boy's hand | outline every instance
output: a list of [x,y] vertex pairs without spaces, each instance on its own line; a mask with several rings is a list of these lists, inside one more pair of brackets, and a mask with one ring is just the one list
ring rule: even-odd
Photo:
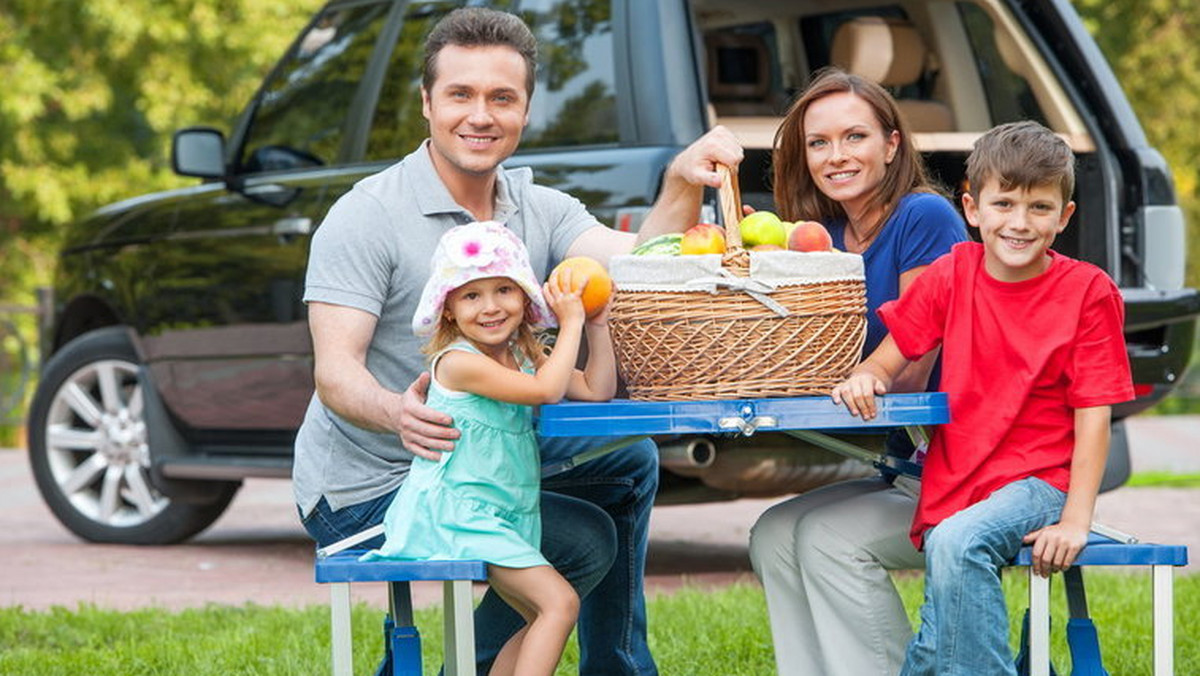
[[1090,527],[1058,523],[1031,532],[1023,538],[1024,544],[1033,544],[1032,559],[1033,573],[1048,578],[1053,572],[1060,572],[1070,567],[1086,544]]
[[851,414],[861,417],[864,421],[873,419],[877,413],[875,402],[875,395],[884,395],[888,391],[887,384],[875,375],[866,371],[856,370],[843,382],[835,387],[831,394],[834,403],[845,405]]

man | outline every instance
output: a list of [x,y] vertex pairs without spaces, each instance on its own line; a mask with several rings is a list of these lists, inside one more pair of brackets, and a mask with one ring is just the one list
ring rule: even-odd
[[[378,524],[407,472],[411,453],[434,459],[452,449],[456,434],[448,417],[423,405],[429,377],[410,325],[435,244],[445,229],[472,221],[499,220],[524,239],[535,271],[543,277],[560,259],[585,254],[601,261],[630,250],[636,241],[696,222],[700,190],[720,184],[713,163],[739,164],[742,151],[728,131],[716,128],[680,154],[669,168],[659,200],[637,236],[602,227],[576,199],[533,183],[529,169],[506,171],[499,164],[515,152],[526,124],[535,77],[536,40],[526,25],[510,14],[475,8],[454,11],[437,24],[427,39],[422,88],[423,113],[430,126],[430,140],[397,164],[360,182],[334,205],[313,240],[305,294],[314,346],[316,392],[297,438],[294,480],[297,503],[307,531],[323,546]],[[542,493],[543,553],[574,586],[583,600],[580,616],[581,674],[657,674],[647,646],[642,582],[649,514],[657,484],[657,451],[647,441],[545,479]],[[485,674],[503,641],[522,626],[520,617],[490,591],[476,612],[479,670]],[[561,461],[599,443],[593,439],[542,440],[542,463]]]

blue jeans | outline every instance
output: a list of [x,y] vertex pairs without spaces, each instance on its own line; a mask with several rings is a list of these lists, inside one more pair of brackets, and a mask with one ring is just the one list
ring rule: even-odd
[[1000,580],[1000,569],[1013,558],[1022,546],[1022,538],[1031,531],[1058,522],[1065,502],[1065,493],[1039,479],[1031,477],[1005,486],[985,499],[949,517],[925,534],[926,567],[924,603],[920,609],[921,627],[908,647],[901,676],[931,675],[946,676],[1016,675],[1008,639],[1008,616]]
[[[658,454],[653,442],[643,441],[544,479],[541,500],[542,528],[542,551],[550,563],[574,586],[582,600],[578,629],[581,657],[581,676],[653,675],[658,673],[647,643],[643,578],[648,538],[650,512],[658,483]],[[333,512],[323,498],[303,524],[321,547],[381,523],[395,492]],[[524,624],[522,618],[489,589],[475,612],[478,673],[486,674],[503,643]],[[543,465],[556,463],[611,440],[607,438],[540,438]],[[358,546],[372,548],[382,545],[382,536]]]

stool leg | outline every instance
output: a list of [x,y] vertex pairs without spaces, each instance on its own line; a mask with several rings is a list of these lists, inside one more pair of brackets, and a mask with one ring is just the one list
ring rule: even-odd
[[331,646],[332,672],[334,676],[351,676],[353,671],[352,662],[351,629],[350,618],[351,612],[349,583],[330,583],[331,603]]
[[1156,565],[1152,567],[1153,587],[1154,671],[1155,676],[1170,676],[1174,673],[1173,668],[1173,568],[1168,565]]
[[475,647],[474,640],[472,583],[468,580],[446,580],[443,585],[445,676],[475,676]]
[[1029,570],[1029,605],[1030,613],[1029,638],[1030,676],[1050,676],[1049,635],[1049,579],[1036,575],[1030,565]]

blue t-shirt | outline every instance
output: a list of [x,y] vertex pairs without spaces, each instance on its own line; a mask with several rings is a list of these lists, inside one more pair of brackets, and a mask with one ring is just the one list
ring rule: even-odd
[[[867,334],[863,350],[864,358],[874,351],[888,331],[876,312],[883,303],[899,298],[900,275],[913,268],[927,265],[950,251],[953,244],[967,240],[965,226],[959,213],[945,197],[931,193],[910,193],[904,196],[874,240],[862,254],[864,262],[867,300]],[[834,247],[845,251],[844,220],[828,224]]]
[[[863,350],[864,358],[876,349],[888,332],[876,311],[883,304],[900,296],[900,275],[908,270],[929,264],[950,251],[953,245],[967,239],[965,225],[957,210],[945,197],[931,193],[909,193],[903,197],[877,236],[862,254],[864,262],[867,300],[867,334]],[[886,445],[889,455],[908,459],[914,449],[906,433],[898,429],[889,433]],[[844,220],[828,224],[834,247],[845,251]],[[928,390],[937,390],[940,378],[940,358],[929,376]]]

